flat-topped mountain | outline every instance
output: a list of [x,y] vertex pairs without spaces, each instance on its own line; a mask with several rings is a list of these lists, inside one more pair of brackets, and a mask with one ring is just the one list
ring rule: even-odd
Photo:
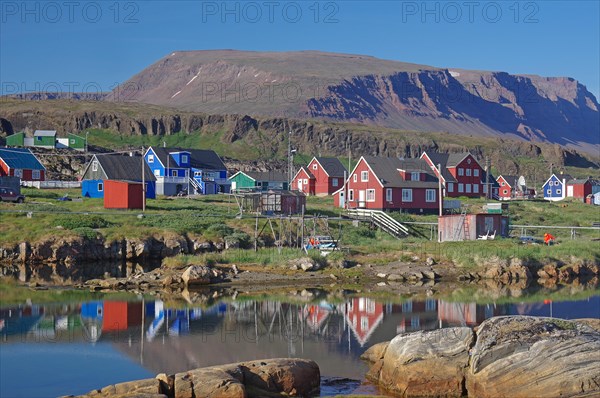
[[110,101],[133,101],[166,106],[196,112],[335,120],[417,131],[438,131],[477,136],[519,137],[528,140],[550,142],[597,153],[600,142],[599,105],[596,98],[580,83],[572,78],[525,75],[512,75],[508,73],[441,68],[379,59],[367,56],[306,51],[296,52],[256,52],[225,50],[205,51],[179,51],[171,53],[131,78],[104,98]]

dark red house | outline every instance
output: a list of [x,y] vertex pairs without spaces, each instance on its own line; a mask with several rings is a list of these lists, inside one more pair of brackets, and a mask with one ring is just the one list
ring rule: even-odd
[[342,187],[347,170],[338,158],[320,157],[314,157],[309,163],[307,167],[302,167],[296,174],[292,180],[292,189],[296,189],[308,195],[330,195],[337,191]]
[[4,176],[17,177],[24,181],[44,181],[46,177],[46,169],[32,152],[26,148],[4,148],[0,148],[0,176]]
[[339,207],[358,208],[377,210],[403,210],[411,212],[435,212],[438,208],[438,180],[424,160],[418,159],[405,159],[368,156],[363,156],[350,174],[346,185],[346,194],[342,188],[334,195],[334,203]]
[[106,180],[104,182],[104,208],[109,209],[142,209],[144,201],[143,186],[141,182]]
[[567,180],[566,187],[566,197],[571,197],[581,199],[583,202],[587,196],[592,194],[593,186],[600,185],[600,182],[593,180],[590,176],[586,179],[573,179]]
[[345,303],[344,316],[346,321],[355,338],[362,347],[367,343],[370,337],[375,330],[384,319],[384,305],[369,298],[354,298]]
[[[445,196],[452,197],[466,196],[469,197],[478,197],[486,195],[483,188],[484,174],[484,170],[474,157],[469,152],[448,154],[440,153],[431,153],[423,152],[421,159],[425,160],[436,176],[441,176],[445,192]],[[438,165],[441,165],[441,173],[438,169]]]

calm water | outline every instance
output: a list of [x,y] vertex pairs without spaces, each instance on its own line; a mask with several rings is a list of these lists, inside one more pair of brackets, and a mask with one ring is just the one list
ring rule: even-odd
[[173,373],[211,365],[274,357],[300,357],[313,359],[319,364],[324,380],[323,396],[345,393],[375,393],[374,387],[362,383],[367,366],[358,358],[370,345],[390,339],[401,332],[465,325],[473,326],[492,316],[515,314],[551,316],[569,319],[587,317],[600,318],[600,295],[597,289],[571,300],[567,297],[536,302],[521,298],[525,303],[486,304],[464,303],[440,299],[380,301],[368,298],[338,296],[334,299],[318,299],[305,303],[289,303],[267,297],[259,300],[225,298],[208,306],[170,304],[157,300],[122,301],[107,299],[101,301],[43,304],[30,303],[1,307],[0,312],[0,397],[48,397],[69,394],[79,394],[110,384],[153,376],[160,372]]

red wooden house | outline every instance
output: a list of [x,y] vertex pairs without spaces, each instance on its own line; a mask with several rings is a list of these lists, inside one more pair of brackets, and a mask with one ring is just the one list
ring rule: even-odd
[[590,176],[586,179],[573,179],[567,180],[566,187],[566,197],[571,197],[579,199],[585,202],[585,198],[593,193],[593,186],[600,185],[600,182],[593,180]]
[[296,189],[308,195],[330,195],[337,191],[342,187],[347,171],[338,158],[320,157],[314,157],[309,163],[307,167],[302,167],[296,174],[292,180],[292,189]]
[[143,190],[143,186],[141,182],[106,180],[104,182],[104,208],[121,209],[142,209],[144,201]]
[[355,338],[362,347],[367,343],[371,335],[384,319],[384,305],[368,298],[354,298],[345,304],[344,317]]
[[[442,183],[445,189],[444,195],[450,197],[457,197],[462,196],[477,197],[486,195],[483,188],[484,170],[474,157],[469,153],[453,153],[449,154],[439,153],[431,153],[423,152],[420,159],[424,159],[437,176],[442,176]],[[441,165],[441,173],[438,169],[438,165]]]
[[0,148],[0,176],[18,177],[25,181],[44,181],[46,177],[46,169],[32,152],[26,148]]
[[430,212],[438,210],[438,181],[425,161],[420,159],[403,159],[368,156],[363,156],[350,174],[346,186],[346,195],[343,189],[339,190],[334,197],[334,202],[338,207],[359,208],[378,210],[403,210],[411,212]]
[[519,177],[506,175],[507,176],[500,175],[497,179],[499,186],[498,196],[500,200],[509,200],[515,197]]
[[142,325],[142,302],[112,301],[104,301],[104,311],[102,327],[103,332],[126,330],[131,327]]

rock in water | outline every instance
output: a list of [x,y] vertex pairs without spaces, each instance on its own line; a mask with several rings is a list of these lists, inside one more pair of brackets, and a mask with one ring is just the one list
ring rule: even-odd
[[477,332],[477,341],[474,348],[467,383],[468,396],[484,397],[584,397],[600,396],[600,332],[581,322],[524,316],[491,318],[482,323]]
[[197,265],[191,265],[184,271],[181,277],[186,286],[195,285],[205,285],[210,284],[212,273],[210,268],[205,266]]
[[392,393],[408,397],[463,397],[464,374],[468,366],[469,358],[468,351],[473,342],[474,335],[471,329],[466,327],[458,327],[429,331],[422,331],[414,333],[398,335],[388,344],[382,359],[375,362],[367,377]]

